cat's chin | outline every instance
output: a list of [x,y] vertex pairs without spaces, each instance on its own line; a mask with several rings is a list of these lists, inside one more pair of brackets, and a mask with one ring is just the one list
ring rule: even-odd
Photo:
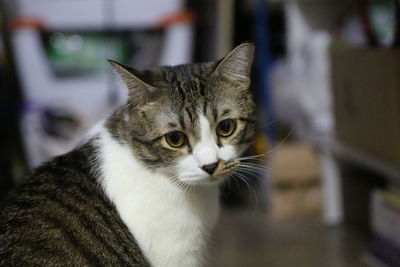
[[221,184],[229,178],[229,174],[224,174],[220,175],[216,175],[212,176],[210,175],[206,177],[198,177],[197,179],[193,179],[193,177],[182,177],[179,181],[184,184],[190,186],[210,186],[217,185]]

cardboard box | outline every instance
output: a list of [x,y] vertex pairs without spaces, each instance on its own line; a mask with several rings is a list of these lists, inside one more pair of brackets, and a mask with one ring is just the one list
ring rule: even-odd
[[270,162],[270,167],[272,171],[271,175],[272,179],[275,184],[285,184],[289,183],[296,184],[300,184],[309,183],[313,181],[319,180],[320,174],[320,168],[319,157],[313,145],[296,141],[288,142],[290,141],[280,144],[274,152]]
[[334,107],[337,139],[349,147],[390,164],[400,167],[400,50],[378,49],[346,49],[331,51]]
[[280,145],[273,154],[270,161],[271,175],[273,187],[270,197],[271,204],[270,217],[276,220],[283,220],[295,218],[314,217],[320,215],[321,207],[320,169],[319,157],[313,146],[307,144],[296,142],[288,142]]

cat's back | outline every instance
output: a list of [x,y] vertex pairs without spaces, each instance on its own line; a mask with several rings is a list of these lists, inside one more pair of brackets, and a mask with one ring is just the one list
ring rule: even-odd
[[12,192],[6,201],[0,206],[0,266],[88,266],[92,265],[101,266],[146,266],[147,264],[132,236],[121,220],[115,208],[107,199],[97,181],[95,149],[90,143],[78,149],[67,154],[56,158],[37,169],[31,176],[26,179],[25,183]]

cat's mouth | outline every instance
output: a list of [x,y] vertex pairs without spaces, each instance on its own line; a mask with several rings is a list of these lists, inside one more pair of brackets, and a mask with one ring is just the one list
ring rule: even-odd
[[212,174],[209,174],[203,173],[200,175],[186,175],[182,177],[181,177],[180,181],[188,185],[196,186],[197,185],[206,185],[219,184],[223,182],[229,178],[230,174],[234,173],[234,172],[239,165],[240,164],[239,160],[230,160],[228,161],[221,161],[219,165],[217,170]]

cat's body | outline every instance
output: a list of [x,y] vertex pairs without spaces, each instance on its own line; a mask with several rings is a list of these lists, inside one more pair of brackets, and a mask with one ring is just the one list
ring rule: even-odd
[[113,66],[123,79],[129,89],[129,102],[116,111],[109,119],[98,125],[86,142],[72,152],[58,157],[40,167],[18,188],[10,196],[0,211],[0,266],[88,266],[200,266],[204,260],[207,239],[217,219],[219,211],[218,185],[240,165],[237,158],[249,144],[254,131],[254,105],[248,92],[250,67],[253,53],[252,45],[244,44],[231,52],[222,62],[161,68],[151,71],[137,71],[113,62]]
[[120,218],[113,204],[109,200],[98,182],[98,174],[92,171],[98,168],[98,161],[94,160],[96,156],[95,146],[91,142],[65,155],[60,156],[38,168],[31,176],[27,177],[26,183],[11,194],[6,205],[0,212],[0,266],[146,266],[148,263],[126,226]]

